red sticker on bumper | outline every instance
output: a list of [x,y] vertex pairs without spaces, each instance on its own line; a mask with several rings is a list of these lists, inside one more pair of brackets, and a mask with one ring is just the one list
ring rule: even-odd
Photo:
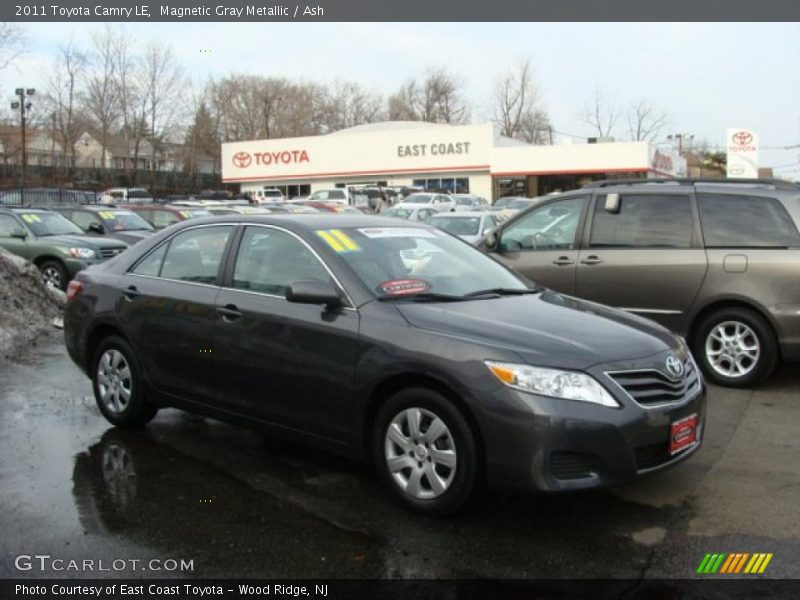
[[669,449],[671,456],[685,449],[694,444],[697,440],[697,435],[698,415],[694,414],[672,423],[670,430],[670,442]]

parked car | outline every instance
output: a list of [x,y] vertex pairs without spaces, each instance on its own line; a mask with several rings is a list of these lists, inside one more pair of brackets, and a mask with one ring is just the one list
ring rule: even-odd
[[76,204],[91,203],[95,201],[95,192],[85,191],[68,188],[40,187],[32,187],[30,188],[17,188],[0,193],[0,205],[11,206],[41,206],[45,207],[65,203]]
[[398,206],[406,207],[417,206],[431,207],[440,212],[455,211],[456,202],[449,196],[444,194],[428,193],[416,193],[410,195],[402,200]]
[[211,214],[205,207],[194,207],[168,204],[164,205],[159,204],[143,205],[133,204],[123,206],[123,207],[140,215],[156,229],[161,229],[181,221],[194,218],[211,216]]
[[268,208],[275,209],[285,212],[297,214],[307,214],[320,212],[319,210],[311,206],[305,206],[304,204],[295,202],[288,201],[286,202],[279,202],[269,203]]
[[70,285],[64,321],[66,347],[72,359],[91,379],[99,410],[111,424],[124,427],[146,424],[161,406],[175,406],[226,420],[242,422],[372,460],[389,489],[409,507],[428,513],[452,513],[470,500],[479,485],[553,491],[587,489],[617,484],[676,464],[692,455],[701,444],[705,417],[705,388],[684,341],[655,323],[627,313],[538,288],[482,252],[435,228],[378,216],[318,215],[228,217],[184,222],[137,245],[113,263],[80,273]]
[[99,193],[97,201],[104,204],[127,204],[131,203],[142,204],[147,204],[151,203],[155,200],[150,193],[144,188],[126,188],[111,188]]
[[319,190],[311,194],[306,200],[310,201],[337,202],[338,203],[347,205],[348,203],[347,189],[330,189],[326,190]]
[[277,206],[245,206],[222,204],[224,205],[209,206],[205,209],[214,216],[229,214],[243,214],[247,215],[256,214],[271,214],[289,212]]
[[497,211],[504,220],[513,216],[521,211],[531,207],[536,203],[537,199],[522,197],[504,197],[495,201],[491,208],[491,210]]
[[487,200],[483,198],[469,194],[454,194],[449,197],[455,202],[455,212],[466,211],[479,211],[488,210],[490,206]]
[[399,205],[382,212],[380,216],[403,219],[428,223],[432,217],[439,212],[432,207],[419,206],[411,207],[405,207]]
[[86,235],[78,226],[60,214],[45,209],[29,208],[10,208],[0,207],[0,245],[8,251],[30,261],[39,269],[46,284],[65,291],[70,279],[79,271],[89,266],[98,264],[123,252],[129,246],[117,240]]
[[255,195],[251,196],[251,200],[256,204],[260,204],[274,202],[284,202],[286,199],[281,191],[275,188],[269,188],[271,189],[256,190]]
[[66,217],[81,228],[84,233],[91,235],[102,235],[121,240],[126,243],[132,245],[151,235],[154,231],[154,227],[137,213],[114,206],[100,205],[95,204],[91,205],[73,205],[53,207],[52,210]]
[[748,387],[769,376],[779,359],[800,360],[800,290],[795,267],[800,259],[800,189],[783,181],[689,180],[644,180],[596,182],[576,191],[546,197],[489,235],[485,247],[508,266],[554,290],[612,306],[653,319],[687,338],[707,378],[722,385]]
[[427,223],[454,235],[473,245],[479,244],[487,234],[498,226],[501,221],[495,213],[487,211],[481,212],[470,212],[440,213],[433,215]]

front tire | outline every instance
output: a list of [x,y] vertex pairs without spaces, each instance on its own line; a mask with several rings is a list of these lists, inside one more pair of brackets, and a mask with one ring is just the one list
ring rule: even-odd
[[98,347],[92,365],[92,379],[95,398],[100,411],[109,422],[119,427],[135,427],[144,425],[153,419],[158,411],[157,407],[146,399],[143,392],[143,385],[139,363],[131,346],[123,338],[112,336],[105,339]]
[[706,317],[699,325],[693,346],[694,354],[708,380],[723,386],[744,388],[752,386],[767,378],[776,367],[779,356],[778,344],[772,327],[763,317],[751,309],[740,307],[732,307],[719,310]]
[[459,409],[442,394],[426,388],[410,388],[394,394],[383,406],[377,416],[373,433],[374,461],[384,482],[402,503],[416,511],[434,515],[452,514],[468,503],[476,491],[478,479],[478,451],[476,441],[471,429]]
[[56,260],[46,260],[39,267],[45,285],[64,291],[66,290],[68,282],[68,277],[66,269],[60,261]]

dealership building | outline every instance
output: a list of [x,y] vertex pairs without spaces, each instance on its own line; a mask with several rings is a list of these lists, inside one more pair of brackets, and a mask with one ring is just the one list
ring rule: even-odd
[[530,145],[499,135],[494,125],[450,125],[413,122],[382,122],[350,128],[321,136],[231,142],[222,145],[222,174],[224,183],[240,183],[242,191],[258,196],[266,189],[277,188],[287,197],[304,196],[318,190],[366,185],[393,186],[410,186],[472,194],[491,199],[512,195],[529,197],[576,188],[592,180],[621,177],[668,177],[686,175],[686,162],[674,150],[657,147],[647,142],[576,143],[543,146]]

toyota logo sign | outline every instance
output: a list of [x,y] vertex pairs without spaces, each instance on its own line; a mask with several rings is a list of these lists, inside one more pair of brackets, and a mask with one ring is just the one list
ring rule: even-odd
[[738,131],[732,135],[732,140],[735,144],[744,146],[753,143],[753,134],[748,131]]
[[235,166],[239,168],[247,168],[251,164],[252,160],[250,153],[242,151],[234,154],[232,158],[232,161]]
[[671,375],[675,377],[681,377],[684,372],[684,366],[676,356],[670,355],[666,360],[666,366],[667,372]]

